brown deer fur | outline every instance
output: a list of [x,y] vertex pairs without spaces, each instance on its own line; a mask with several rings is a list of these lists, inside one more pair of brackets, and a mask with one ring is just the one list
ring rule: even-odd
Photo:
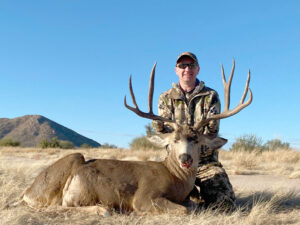
[[[59,160],[40,173],[31,186],[26,191],[22,199],[33,207],[42,207],[54,205],[59,205],[65,207],[93,206],[100,204],[107,207],[140,213],[168,212],[173,213],[187,213],[187,208],[179,204],[184,201],[193,188],[198,164],[200,145],[206,145],[207,150],[208,149],[221,147],[227,140],[220,138],[209,138],[205,136],[196,136],[199,138],[187,141],[189,137],[183,136],[174,138],[175,134],[169,134],[168,141],[171,145],[171,150],[165,160],[161,162],[147,161],[125,161],[105,159],[98,159],[85,161],[83,155],[79,153],[69,155]],[[188,168],[182,165],[183,162],[181,156],[186,153],[192,157],[192,165]]]

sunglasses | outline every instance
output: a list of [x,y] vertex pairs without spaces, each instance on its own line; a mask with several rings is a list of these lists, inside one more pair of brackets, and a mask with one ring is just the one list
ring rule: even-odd
[[176,66],[181,69],[186,69],[186,67],[189,67],[189,69],[194,69],[198,66],[197,65],[196,63],[180,63]]

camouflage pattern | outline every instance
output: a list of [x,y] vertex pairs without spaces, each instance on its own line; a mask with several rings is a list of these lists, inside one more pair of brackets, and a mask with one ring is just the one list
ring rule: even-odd
[[[197,83],[195,89],[190,93],[184,93],[180,88],[178,84],[173,84],[173,87],[160,95],[159,99],[158,110],[159,115],[171,119],[175,119],[178,124],[182,124],[193,125],[208,117],[213,114],[218,114],[220,111],[220,103],[218,95],[216,91],[205,86],[204,82],[200,82],[197,79]],[[203,129],[203,133],[217,136],[219,129],[219,121],[210,121],[210,123]],[[166,123],[159,121],[153,121],[152,125],[155,130],[160,133],[164,133],[170,131],[172,128]]]
[[[178,84],[173,84],[173,87],[160,95],[159,99],[158,110],[159,115],[171,119],[175,119],[178,124],[182,124],[193,125],[205,118],[209,118],[211,115],[220,113],[220,104],[219,97],[216,91],[205,86],[204,82],[197,80],[195,89],[189,93],[184,93],[181,89]],[[215,206],[227,210],[235,208],[235,197],[232,186],[224,169],[218,159],[218,148],[209,152],[203,150],[201,155],[195,184],[200,188],[200,199],[205,207],[211,207]],[[202,128],[201,133],[213,136],[217,136],[219,131],[219,121],[211,121],[208,125]],[[171,132],[173,129],[168,123],[159,121],[153,121],[152,124],[153,128],[159,133]]]

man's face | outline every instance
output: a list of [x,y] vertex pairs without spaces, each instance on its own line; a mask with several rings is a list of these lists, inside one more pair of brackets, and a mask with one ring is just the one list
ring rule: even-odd
[[[195,63],[192,59],[188,57],[184,57],[178,62],[175,68],[175,71],[178,76],[181,83],[191,84],[192,83],[196,82],[196,77],[199,72],[200,68],[197,63]],[[189,65],[191,66],[186,66]]]

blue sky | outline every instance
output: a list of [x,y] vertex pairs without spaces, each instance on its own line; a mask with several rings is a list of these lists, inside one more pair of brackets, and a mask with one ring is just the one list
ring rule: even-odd
[[157,102],[159,94],[171,87],[172,82],[177,82],[174,66],[178,54],[184,51],[191,51],[198,56],[201,69],[198,78],[204,81],[206,85],[218,91],[223,103],[223,90],[220,65],[223,63],[226,74],[230,74],[233,56],[236,61],[235,76],[232,85],[231,108],[237,104],[243,91],[248,69],[252,74],[250,86],[254,96],[253,103],[237,115],[221,121],[220,136],[229,139],[229,145],[238,137],[245,134],[254,134],[266,141],[275,138],[288,142],[294,147],[300,149],[300,122],[299,118],[300,80],[299,72],[300,54],[300,5],[299,1],[184,1],[151,0],[121,1],[62,0],[58,1],[9,1],[3,0],[0,4],[0,93],[2,97],[0,112],[0,117],[12,118],[30,114],[42,115],[101,143],[107,142],[126,148],[133,138],[145,133],[144,126],[151,121],[140,118],[123,106],[123,100],[125,93],[129,98],[128,83],[129,74],[133,76],[133,85],[139,107],[147,111],[147,96],[149,75],[154,62],[157,62],[154,102],[154,109],[157,113]]

